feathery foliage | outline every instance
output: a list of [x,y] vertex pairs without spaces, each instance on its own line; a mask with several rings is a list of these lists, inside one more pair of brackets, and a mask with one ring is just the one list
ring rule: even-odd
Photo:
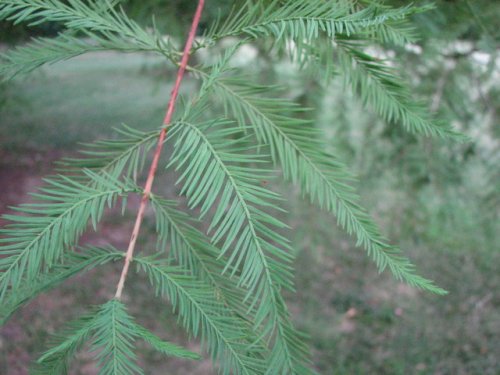
[[60,163],[62,171],[67,170],[76,173],[83,168],[92,170],[99,174],[108,174],[117,178],[121,176],[127,178],[132,178],[135,180],[140,172],[143,168],[147,154],[155,144],[158,133],[157,131],[147,132],[140,131],[124,125],[120,128],[115,130],[123,139],[101,140],[90,144],[86,144],[84,149],[79,152],[83,155],[78,158],[66,158]]
[[124,304],[114,298],[69,324],[63,332],[53,338],[53,346],[38,359],[34,374],[64,374],[68,372],[70,360],[86,342],[91,342],[91,349],[100,368],[99,374],[105,375],[142,374],[142,370],[135,362],[134,344],[137,339],[143,339],[156,350],[166,355],[195,360],[201,358],[196,354],[174,344],[164,341],[145,328],[134,321],[133,317],[129,315]]
[[7,294],[19,287],[24,283],[31,283],[42,273],[48,270],[60,261],[66,251],[71,250],[90,221],[95,230],[103,214],[106,206],[111,207],[121,195],[126,200],[126,194],[136,191],[136,187],[129,183],[119,181],[108,175],[100,176],[90,171],[84,171],[85,176],[93,182],[92,186],[85,185],[76,178],[60,176],[45,180],[46,185],[33,196],[42,203],[29,203],[14,209],[23,215],[2,215],[11,223],[1,230],[0,251],[4,256],[0,261],[0,301],[3,301]]
[[[66,2],[58,0],[1,0],[0,5],[0,20],[10,21],[15,24],[25,22],[32,26],[47,22],[61,23],[69,31],[61,34],[56,38],[39,38],[24,46],[15,49],[6,54],[0,54],[0,59],[3,60],[0,70],[0,74],[5,78],[10,78],[20,73],[27,73],[46,63],[52,63],[92,51],[115,50],[124,52],[143,51],[154,51],[169,56],[173,53],[173,48],[168,40],[163,39],[160,35],[148,32],[132,20],[128,18],[124,12],[116,8],[116,1],[83,1],[79,0]],[[75,34],[81,34],[90,40],[78,39]]]
[[292,40],[299,45],[313,43],[323,34],[328,37],[332,38],[339,34],[351,35],[361,33],[392,21],[399,21],[411,14],[423,9],[411,6],[395,9],[387,7],[381,12],[380,5],[375,4],[362,8],[357,8],[354,2],[349,0],[324,1],[320,0],[312,0],[307,2],[297,1],[290,1],[286,2],[274,1],[263,10],[262,5],[258,3],[254,4],[248,3],[233,14],[223,23],[215,25],[207,34],[208,39],[217,40],[229,36],[237,36],[246,35],[255,39],[263,37],[273,37],[275,43],[286,48],[286,42]]
[[336,42],[338,55],[341,69],[345,72],[344,76],[346,81],[350,84],[355,92],[360,96],[364,103],[370,104],[380,116],[390,123],[395,122],[401,123],[408,131],[445,138],[449,137],[461,141],[466,139],[463,135],[453,130],[449,125],[432,121],[425,106],[410,99],[410,94],[407,88],[396,75],[394,71],[381,60],[369,55],[362,50],[367,44],[353,39],[345,39],[337,38]]
[[165,261],[145,258],[137,258],[136,262],[147,275],[157,294],[167,297],[172,305],[178,312],[183,326],[195,337],[200,337],[202,342],[207,348],[213,359],[219,359],[221,364],[223,373],[248,374],[257,374],[265,372],[264,361],[260,359],[262,355],[258,351],[258,346],[254,346],[245,340],[246,337],[242,328],[244,324],[239,318],[231,314],[223,304],[217,301],[216,295],[213,290],[204,283],[186,274],[182,268],[165,265]]
[[78,350],[82,347],[89,338],[92,332],[92,325],[94,324],[96,312],[85,314],[76,320],[72,322],[58,335],[53,337],[51,349],[46,352],[38,359],[33,372],[40,375],[51,375],[64,374],[68,373],[71,358],[75,355]]
[[64,254],[63,260],[48,272],[42,274],[33,281],[22,281],[22,286],[18,288],[15,294],[9,294],[0,307],[0,321],[3,325],[9,319],[14,312],[41,293],[54,288],[65,281],[81,272],[90,270],[95,267],[103,265],[111,261],[119,260],[123,257],[123,253],[112,249],[89,247],[85,247],[81,252]]
[[103,375],[107,374],[114,375],[143,374],[142,370],[136,363],[136,355],[133,350],[133,345],[134,339],[138,336],[137,329],[132,319],[128,314],[123,304],[117,300],[113,299],[100,307],[91,325],[95,332],[91,350],[95,352],[101,369],[99,373]]
[[158,247],[165,250],[168,242],[170,249],[169,263],[179,265],[195,276],[214,288],[215,294],[219,300],[242,318],[250,307],[244,300],[245,290],[235,285],[236,279],[223,272],[226,265],[226,257],[220,257],[219,249],[211,244],[209,238],[193,226],[192,219],[185,213],[176,208],[176,202],[164,199],[155,195],[151,195],[151,203],[155,213],[158,237]]
[[325,145],[321,141],[321,133],[316,130],[311,122],[302,118],[305,111],[292,102],[280,98],[276,89],[249,83],[249,80],[220,77],[219,70],[224,70],[219,66],[215,74],[205,76],[206,86],[211,88],[222,102],[228,115],[235,117],[240,124],[250,123],[260,143],[268,144],[274,163],[280,163],[285,178],[294,183],[298,183],[304,193],[310,196],[312,202],[336,215],[338,223],[350,234],[355,233],[359,245],[363,246],[374,259],[381,272],[388,266],[398,279],[404,280],[411,285],[438,293],[445,293],[442,289],[434,286],[432,282],[414,274],[411,263],[399,255],[400,251],[387,243],[375,224],[358,203],[358,198],[350,184],[354,180],[345,165],[327,151]]
[[260,186],[257,182],[268,177],[262,170],[250,167],[263,161],[258,157],[243,152],[248,151],[248,147],[243,147],[240,140],[231,141],[230,138],[241,131],[239,127],[227,127],[227,121],[214,121],[194,125],[189,117],[180,122],[174,130],[176,141],[171,163],[184,170],[179,180],[184,182],[184,187],[180,194],[188,195],[190,207],[200,204],[201,216],[205,215],[214,203],[213,197],[219,197],[220,201],[216,208],[208,231],[213,230],[212,239],[214,243],[221,242],[221,253],[224,254],[233,249],[223,273],[232,267],[231,274],[235,275],[238,270],[239,284],[249,289],[246,298],[252,298],[253,303],[258,303],[256,314],[256,325],[264,324],[264,332],[268,335],[276,337],[271,356],[271,364],[268,368],[275,368],[273,363],[282,363],[285,372],[293,370],[297,364],[304,360],[306,351],[288,319],[288,314],[279,294],[280,288],[293,289],[291,278],[291,255],[283,249],[289,249],[286,240],[269,226],[284,228],[284,224],[264,211],[266,207],[272,206],[272,201],[277,199],[276,194]]
[[[387,240],[361,204],[353,186],[356,181],[348,167],[331,152],[313,118],[314,112],[285,97],[285,90],[274,85],[263,85],[231,65],[241,46],[250,43],[269,47],[269,57],[289,57],[304,74],[321,70],[329,80],[339,73],[364,103],[372,107],[388,123],[398,123],[411,132],[459,140],[464,138],[449,126],[431,119],[424,104],[415,101],[394,66],[370,54],[367,49],[371,44],[404,46],[418,38],[406,18],[430,8],[409,5],[396,9],[374,1],[324,0],[246,1],[224,20],[216,20],[195,44],[190,53],[224,44],[218,42],[229,37],[238,39],[214,63],[186,67],[202,83],[192,99],[185,100],[184,112],[175,113],[175,121],[149,133],[126,126],[118,129],[119,138],[86,145],[80,157],[64,159],[60,164],[61,175],[49,178],[34,197],[36,201],[13,209],[20,214],[3,216],[9,223],[0,233],[0,319],[4,321],[23,304],[77,274],[122,258],[135,264],[137,271],[146,275],[157,295],[167,299],[186,331],[199,341],[223,374],[313,374],[305,337],[294,326],[281,291],[293,292],[293,252],[286,237],[287,224],[283,223],[283,197],[263,184],[277,175],[274,167],[316,205],[336,216],[339,225],[356,238],[381,271],[388,268],[396,278],[420,289],[443,295],[445,291],[416,273],[413,265]],[[89,52],[105,50],[159,52],[170,64],[179,65],[182,54],[155,29],[148,31],[127,16],[116,1],[76,0],[0,0],[0,20],[33,25],[51,21],[64,27],[56,38],[41,38],[1,54],[0,76],[7,79],[42,66]],[[135,347],[136,340],[144,340],[161,354],[193,360],[201,357],[162,339],[135,322],[117,292],[116,296],[69,325],[55,340],[35,366],[35,374],[67,374],[73,356],[88,344],[102,374],[143,374]],[[144,194],[141,204],[150,203],[154,212],[145,219],[156,221],[157,250],[153,256],[131,256],[113,248],[77,247],[80,236],[91,225],[95,230],[105,211],[121,198],[125,209],[128,195]],[[178,207],[177,202],[138,187],[151,151],[158,142],[158,133],[170,129],[165,143],[171,152],[166,166],[178,171],[179,196],[186,196],[188,210],[197,210],[198,222]]]

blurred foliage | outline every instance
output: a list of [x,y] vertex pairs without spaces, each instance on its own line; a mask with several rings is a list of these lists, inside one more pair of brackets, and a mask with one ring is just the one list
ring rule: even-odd
[[[447,40],[454,39],[463,39],[481,41],[481,47],[492,48],[494,42],[498,42],[500,35],[497,25],[500,9],[500,2],[493,0],[437,0],[432,2],[426,1],[416,1],[418,5],[426,3],[433,3],[437,7],[432,11],[415,15],[414,19],[419,26],[420,32],[424,39],[439,38]],[[182,0],[118,0],[130,16],[143,24],[151,24],[154,17],[156,25],[169,34],[177,34],[184,31],[196,7],[196,3]],[[15,26],[7,22],[0,22],[0,42],[10,42],[35,36],[46,36],[55,35],[60,29],[56,24],[46,24],[30,27],[23,25]],[[219,17],[225,17],[234,9],[238,9],[238,5],[246,0],[211,0],[203,16],[206,21]],[[403,0],[389,0],[384,3],[396,6],[403,6],[409,3]],[[359,0],[365,3],[373,3],[375,0]]]
[[[197,4],[191,1],[177,0],[164,1],[160,0],[149,0],[145,1],[137,0],[122,0],[122,4],[124,8],[131,17],[144,24],[150,24],[153,19],[157,27],[166,33],[176,35],[183,35],[189,25]],[[230,1],[232,0],[211,0],[209,5],[204,11],[202,21],[200,25],[200,30],[204,29],[209,21],[219,17],[224,17],[228,15],[232,9],[245,0]]]
[[[426,39],[433,39],[454,40],[458,39],[465,40],[469,40],[481,42],[481,46],[490,49],[494,48],[494,43],[499,41],[500,35],[498,28],[496,26],[500,12],[500,2],[493,0],[437,0],[432,2],[437,7],[432,11],[420,14],[414,16],[415,21],[419,28],[421,35]],[[390,0],[388,3],[400,6],[409,3],[403,0]]]
[[[431,3],[435,5],[435,9],[431,11],[414,15],[413,17],[424,42],[438,38],[445,40],[467,40],[478,42],[476,47],[485,50],[494,51],[496,43],[500,40],[500,32],[496,25],[500,11],[500,2],[492,0],[438,0],[433,2],[425,1],[417,1],[417,5]],[[180,0],[116,0],[130,16],[141,24],[150,26],[154,23],[164,33],[177,36],[185,33],[197,3]],[[37,36],[53,36],[62,30],[56,23],[46,23],[34,26],[29,26],[25,24],[14,25],[10,22],[1,22],[0,23],[0,42],[9,44]],[[201,31],[212,20],[218,17],[223,19],[229,15],[232,10],[239,9],[240,4],[251,0],[211,0],[210,6],[206,8],[200,27]],[[380,2],[395,6],[402,6],[407,5],[408,1],[400,0],[379,1],[373,0],[357,0],[364,3]]]
[[20,41],[23,41],[35,36],[53,36],[57,34],[61,29],[58,25],[54,23],[50,23],[33,26],[28,26],[24,24],[16,25],[10,22],[0,21],[0,43],[13,44]]
[[[171,35],[184,35],[189,25],[196,6],[195,2],[180,0],[170,0],[166,1],[158,0],[117,0],[121,5],[130,17],[134,19],[141,24],[152,26],[153,22],[162,31]],[[14,26],[11,22],[0,21],[0,42],[9,44],[24,40],[37,36],[53,36],[62,30],[58,24],[54,23],[45,23],[34,26],[30,26],[23,23]],[[233,1],[229,0],[210,0],[210,6],[203,12],[203,19],[200,25],[201,31],[205,27],[208,21],[218,17],[223,17],[228,15],[233,7],[237,7],[239,2],[244,2],[244,0]]]

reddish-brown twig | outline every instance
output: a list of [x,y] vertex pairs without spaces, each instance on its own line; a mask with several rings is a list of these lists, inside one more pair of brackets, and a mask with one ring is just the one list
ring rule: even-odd
[[159,161],[160,156],[169,125],[174,111],[176,99],[178,95],[180,85],[185,72],[191,48],[200,19],[204,4],[204,0],[199,0],[197,8],[192,23],[188,38],[186,42],[176,80],[173,90],[172,90],[163,124],[164,126],[159,134],[158,141],[150,168],[148,174],[133,230],[125,258],[125,262],[117,288],[115,298],[120,299],[131,260],[132,260],[136,242],[144,216],[146,206],[148,202]]

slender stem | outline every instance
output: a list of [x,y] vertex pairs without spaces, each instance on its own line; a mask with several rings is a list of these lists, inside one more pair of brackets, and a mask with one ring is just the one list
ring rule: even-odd
[[176,81],[169,100],[165,117],[163,121],[164,126],[159,134],[158,141],[146,181],[142,197],[136,218],[135,223],[126,254],[125,261],[117,288],[115,298],[120,299],[122,294],[130,263],[132,259],[137,239],[144,216],[145,211],[150,194],[152,186],[156,173],[163,145],[172,116],[174,112],[175,104],[178,94],[180,85],[184,75],[188,61],[189,55],[201,16],[205,0],[199,0],[197,8],[192,22],[190,31],[184,49],[180,66],[177,75]]

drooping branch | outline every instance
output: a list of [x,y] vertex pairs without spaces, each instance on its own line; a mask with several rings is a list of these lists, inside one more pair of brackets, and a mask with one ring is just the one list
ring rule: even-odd
[[199,0],[198,4],[191,26],[187,41],[186,42],[180,66],[178,70],[176,81],[169,100],[165,117],[163,121],[163,127],[159,135],[156,148],[147,178],[143,194],[136,218],[133,230],[127,251],[124,265],[114,298],[120,299],[129,267],[134,251],[136,242],[144,216],[145,211],[158,165],[163,145],[174,110],[181,82],[183,78],[196,32],[201,16],[205,0]]

